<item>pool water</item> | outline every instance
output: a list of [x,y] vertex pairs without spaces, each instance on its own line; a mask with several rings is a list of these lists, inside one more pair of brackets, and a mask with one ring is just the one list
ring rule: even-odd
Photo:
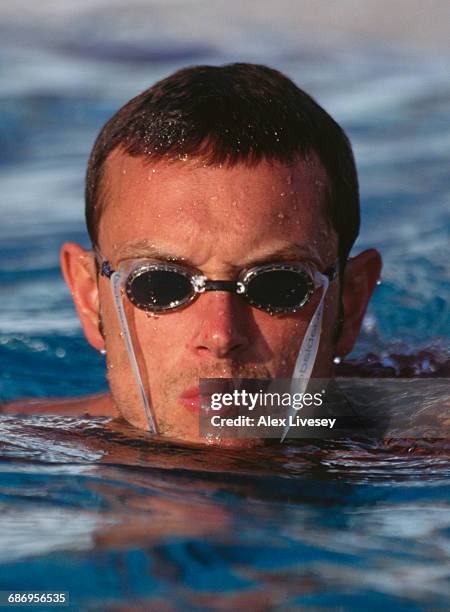
[[[384,442],[377,440],[306,441],[246,451],[223,451],[159,444],[125,426],[102,419],[0,416],[0,590],[69,590],[73,608],[90,610],[341,609],[447,610],[449,606],[450,540],[449,484],[450,448],[445,438],[416,435]],[[284,71],[318,100],[345,128],[353,143],[360,174],[363,227],[354,252],[372,246],[381,250],[384,260],[383,282],[377,289],[356,348],[340,371],[427,377],[431,397],[434,376],[449,376],[448,344],[450,289],[448,270],[450,105],[449,57],[385,46],[381,50],[361,41],[358,45],[303,43],[274,29],[272,43],[260,48],[258,27],[248,29],[240,44],[219,31],[212,44],[187,37],[176,43],[164,34],[164,19],[152,42],[135,41],[129,16],[110,17],[102,27],[86,13],[66,30],[56,22],[29,28],[10,25],[0,44],[0,179],[2,188],[0,238],[0,400],[28,397],[66,397],[106,390],[104,361],[85,341],[58,266],[60,243],[69,239],[88,245],[83,219],[83,176],[87,156],[99,127],[125,100],[181,65],[224,62],[239,60],[265,62]],[[448,396],[437,397],[440,416],[448,415]],[[117,23],[123,24],[121,41],[115,34]]]
[[390,445],[372,441],[350,441],[294,444],[242,451],[222,451],[155,444],[125,426],[112,425],[107,419],[44,417],[1,417],[3,463],[1,467],[0,578],[1,589],[69,590],[73,604],[80,609],[120,609],[123,604],[149,610],[268,609],[345,609],[378,610],[383,607],[399,610],[446,609],[448,592],[450,514],[448,510],[448,485],[450,473],[450,445],[442,440],[393,441]]

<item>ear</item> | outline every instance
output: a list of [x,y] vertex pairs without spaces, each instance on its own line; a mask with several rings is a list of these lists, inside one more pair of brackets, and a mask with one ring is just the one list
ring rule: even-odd
[[336,355],[344,356],[352,350],[358,336],[364,315],[371,297],[381,273],[382,263],[381,257],[378,251],[370,248],[347,262],[344,275],[342,297],[344,318],[339,338],[336,345]]
[[104,348],[104,340],[100,332],[99,302],[96,267],[93,253],[72,242],[67,242],[62,245],[60,256],[60,261],[63,275],[72,295],[79,318],[85,335],[90,344],[97,350]]

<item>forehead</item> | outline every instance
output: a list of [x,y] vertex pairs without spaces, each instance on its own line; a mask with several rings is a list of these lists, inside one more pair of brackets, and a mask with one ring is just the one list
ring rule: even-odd
[[215,256],[227,259],[244,257],[245,252],[263,250],[266,246],[296,244],[320,252],[324,257],[338,245],[328,217],[329,185],[325,170],[315,156],[288,165],[265,161],[253,166],[238,164],[232,167],[203,165],[198,160],[154,163],[150,158],[132,157],[117,150],[107,160],[101,188],[102,213],[99,228],[99,243],[107,258],[125,246],[146,241],[168,249],[176,256],[197,257],[198,263]]

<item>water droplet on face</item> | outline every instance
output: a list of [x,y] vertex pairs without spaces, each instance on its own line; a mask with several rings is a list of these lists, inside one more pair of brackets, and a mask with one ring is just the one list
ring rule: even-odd
[[236,207],[237,205],[237,201],[233,201],[232,204],[233,207]]
[[286,192],[281,192],[280,195],[281,197],[285,197],[287,195]]
[[124,169],[122,170],[122,174],[126,175],[124,174],[126,174],[126,170]]
[[151,318],[155,320],[159,318],[159,315],[155,313],[150,311],[147,311],[146,310],[145,315],[147,318]]
[[340,364],[342,360],[341,361],[341,357],[337,356],[335,356],[333,360],[333,363],[336,364]]
[[279,214],[277,215],[279,219],[284,219],[285,217],[284,213],[280,212],[281,213],[277,213]]
[[210,201],[214,202],[218,200],[218,197],[219,196],[215,195],[210,197]]

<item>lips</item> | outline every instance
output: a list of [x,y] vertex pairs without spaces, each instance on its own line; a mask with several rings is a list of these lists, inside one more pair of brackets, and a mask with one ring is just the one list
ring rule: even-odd
[[[186,390],[179,398],[180,403],[190,412],[198,414],[203,411],[205,414],[209,412],[207,407],[204,403],[202,409],[202,397],[199,386],[195,386]],[[208,396],[210,397],[212,393],[231,393],[238,387],[233,384],[233,380],[227,379],[216,379],[212,380],[208,380],[206,392],[203,396],[203,401],[205,402]],[[216,414],[224,415],[225,413],[229,413],[236,408],[232,405],[230,406],[223,406]]]
[[200,390],[198,386],[189,389],[182,394],[179,399],[180,402],[188,411],[199,414],[201,410],[201,401]]

